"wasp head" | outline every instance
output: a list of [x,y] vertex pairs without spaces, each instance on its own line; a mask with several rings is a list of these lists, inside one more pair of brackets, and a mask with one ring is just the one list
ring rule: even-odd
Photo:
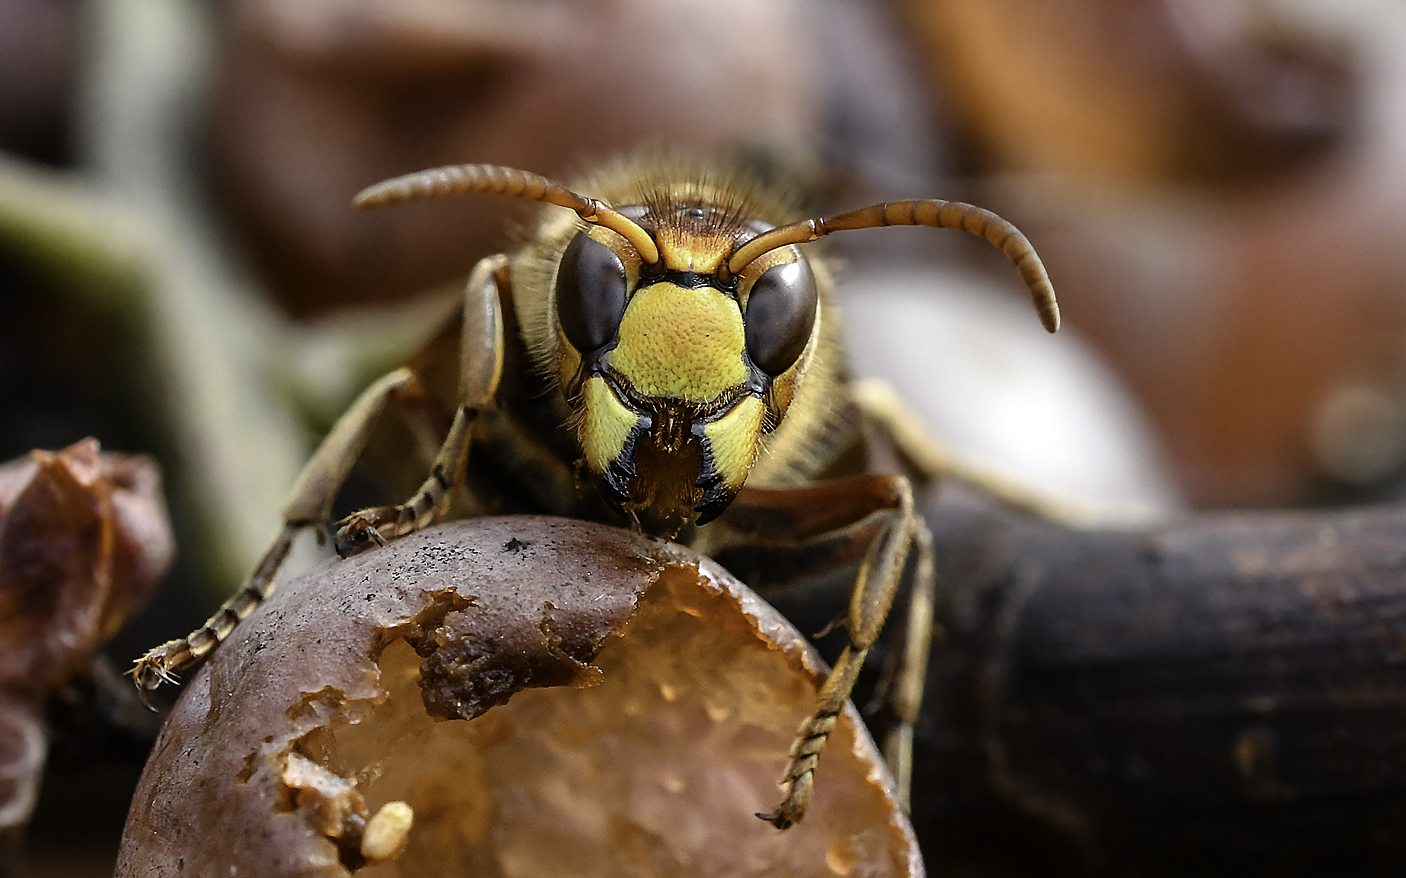
[[688,522],[705,523],[722,512],[741,489],[760,453],[764,436],[779,424],[804,375],[819,332],[819,303],[814,272],[795,246],[770,251],[733,275],[726,262],[739,245],[772,227],[707,202],[669,201],[619,209],[649,234],[659,253],[651,264],[617,232],[594,225],[577,230],[560,257],[553,287],[560,382],[575,410],[575,429],[588,466],[606,500],[653,532],[671,536]]
[[[355,198],[362,209],[468,193],[498,193],[568,208],[580,218],[567,226],[545,221],[535,242],[513,266],[522,276],[518,315],[535,364],[555,379],[572,411],[570,427],[606,500],[654,534],[673,536],[688,522],[705,523],[726,509],[752,471],[769,433],[781,428],[774,445],[787,451],[768,461],[807,455],[806,444],[822,434],[823,389],[836,376],[824,353],[816,273],[797,247],[838,231],[904,226],[955,229],[980,237],[1001,250],[1019,273],[1048,332],[1061,322],[1053,287],[1031,243],[1014,225],[981,207],[937,198],[885,202],[829,216],[813,216],[775,227],[755,217],[777,218],[792,209],[777,200],[781,194],[685,161],[663,160],[636,177],[627,161],[597,181],[610,203],[578,193],[539,175],[495,165],[461,165],[423,171],[371,186]],[[809,369],[814,375],[806,398],[783,427],[782,422]]]

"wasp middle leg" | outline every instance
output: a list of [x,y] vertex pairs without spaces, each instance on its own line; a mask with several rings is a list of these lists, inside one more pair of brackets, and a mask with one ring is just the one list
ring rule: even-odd
[[1014,509],[1054,523],[1077,529],[1111,525],[1153,517],[1155,510],[1099,503],[1048,490],[1002,467],[951,447],[932,434],[919,416],[887,381],[880,379],[866,379],[852,383],[851,390],[854,401],[863,418],[878,430],[920,482],[927,483],[945,480],[955,480],[971,486]]

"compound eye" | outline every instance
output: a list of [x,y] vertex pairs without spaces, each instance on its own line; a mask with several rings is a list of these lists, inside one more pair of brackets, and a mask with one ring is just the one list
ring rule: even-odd
[[584,354],[600,349],[614,338],[622,318],[626,300],[627,284],[624,266],[619,256],[607,246],[593,239],[585,232],[579,232],[567,247],[560,262],[555,283],[555,297],[558,319],[568,341]]
[[780,375],[794,364],[808,343],[814,326],[817,308],[817,294],[814,276],[806,261],[801,258],[793,262],[774,266],[766,270],[754,283],[747,300],[745,335],[747,352],[755,365],[773,377]]

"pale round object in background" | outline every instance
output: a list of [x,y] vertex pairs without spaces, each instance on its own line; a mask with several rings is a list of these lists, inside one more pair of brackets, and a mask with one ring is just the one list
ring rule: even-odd
[[1044,331],[1030,303],[978,275],[913,269],[866,272],[851,267],[841,285],[843,333],[855,378],[885,378],[936,437],[956,451],[1053,495],[1142,514],[1172,511],[1181,505],[1154,434],[1130,396],[1111,373],[1068,326],[1052,336]]

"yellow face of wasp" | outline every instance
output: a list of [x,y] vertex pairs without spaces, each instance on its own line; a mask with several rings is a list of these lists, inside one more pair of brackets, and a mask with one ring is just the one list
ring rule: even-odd
[[607,500],[632,516],[649,531],[671,536],[688,521],[706,522],[721,512],[742,488],[761,450],[764,435],[778,424],[805,370],[805,353],[817,331],[818,302],[811,270],[795,250],[782,252],[738,278],[724,278],[718,268],[735,245],[757,231],[732,225],[721,230],[702,207],[677,206],[670,224],[651,225],[662,254],[659,266],[645,266],[608,231],[579,231],[560,260],[555,287],[561,383],[576,409],[576,432],[587,464]]

